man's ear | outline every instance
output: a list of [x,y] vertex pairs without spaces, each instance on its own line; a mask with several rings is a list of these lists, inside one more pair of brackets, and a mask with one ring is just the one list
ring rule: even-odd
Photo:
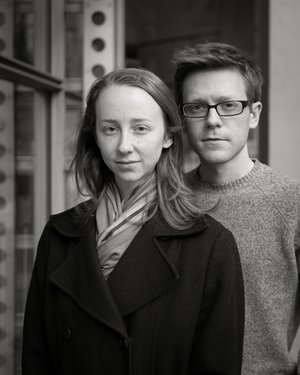
[[250,108],[251,110],[250,117],[249,128],[252,129],[256,128],[259,122],[260,114],[262,110],[262,103],[258,101],[252,104]]

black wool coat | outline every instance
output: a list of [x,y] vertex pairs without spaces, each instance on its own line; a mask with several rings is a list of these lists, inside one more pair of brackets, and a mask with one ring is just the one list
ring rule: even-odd
[[82,227],[75,218],[75,211],[73,209],[52,216],[46,226],[41,237],[28,294],[24,321],[22,370],[24,375],[181,375],[211,374],[236,375],[241,372],[244,320],[244,295],[241,265],[235,241],[231,233],[215,220],[207,215],[190,229],[182,231],[173,230],[158,214],[144,224],[118,263],[107,281],[103,277],[96,251],[96,219],[92,215]]

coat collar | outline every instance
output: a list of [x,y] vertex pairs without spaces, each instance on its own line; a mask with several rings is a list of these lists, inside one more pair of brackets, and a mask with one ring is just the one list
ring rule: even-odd
[[[88,202],[84,202],[77,206],[63,212],[55,215],[51,215],[50,219],[52,223],[56,230],[62,234],[67,237],[74,238],[80,237],[85,230],[91,220],[94,220],[94,216],[91,216],[84,220],[80,217],[79,210],[84,210],[84,207],[89,204],[89,200]],[[184,237],[193,235],[202,231],[206,229],[209,225],[206,219],[205,215],[198,219],[200,220],[190,228],[183,230],[177,230],[173,228],[166,222],[161,213],[158,213],[151,221],[153,224],[153,235],[156,237]]]
[[192,235],[204,230],[208,225],[205,218],[188,230],[178,231],[171,228],[160,215],[157,215],[143,226],[117,264],[107,281],[103,278],[96,251],[96,228],[95,217],[91,216],[84,225],[80,224],[73,208],[63,213],[51,217],[52,224],[57,231],[66,238],[69,247],[66,259],[51,276],[51,281],[68,295],[89,314],[102,323],[117,331],[122,335],[126,335],[126,329],[122,318],[130,314],[166,292],[181,276],[176,267],[176,257],[180,250],[183,237]]

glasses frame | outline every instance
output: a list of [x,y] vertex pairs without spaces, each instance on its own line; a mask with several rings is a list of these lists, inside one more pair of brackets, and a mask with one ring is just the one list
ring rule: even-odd
[[[194,116],[186,115],[185,110],[186,109],[184,109],[186,105],[194,104],[204,104],[202,103],[185,103],[181,105],[181,109],[184,116],[188,118],[206,118],[208,115],[211,108],[214,108],[219,116],[222,117],[231,117],[239,115],[244,112],[245,107],[246,107],[252,103],[254,101],[248,100],[227,100],[229,101],[225,101],[212,105],[205,104],[207,107],[207,111],[206,115],[202,116]],[[229,103],[231,102],[238,102],[242,104],[242,107],[241,112],[235,114],[225,115],[219,113],[217,108],[220,104]]]

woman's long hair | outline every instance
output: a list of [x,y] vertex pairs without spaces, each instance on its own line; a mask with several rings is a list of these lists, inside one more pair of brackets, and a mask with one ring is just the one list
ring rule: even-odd
[[163,149],[156,168],[157,194],[158,198],[155,203],[170,226],[179,230],[191,227],[201,214],[200,210],[192,192],[184,183],[183,168],[183,152],[181,119],[176,104],[168,87],[154,74],[148,70],[137,68],[127,68],[113,71],[98,79],[94,82],[88,94],[85,113],[78,132],[75,155],[70,168],[74,167],[76,184],[79,194],[91,196],[91,204],[89,208],[89,214],[96,210],[99,202],[99,197],[104,189],[113,178],[113,174],[104,162],[96,141],[96,118],[95,103],[104,88],[113,85],[123,85],[140,88],[146,92],[155,100],[164,113],[166,131],[174,143],[169,148]]

